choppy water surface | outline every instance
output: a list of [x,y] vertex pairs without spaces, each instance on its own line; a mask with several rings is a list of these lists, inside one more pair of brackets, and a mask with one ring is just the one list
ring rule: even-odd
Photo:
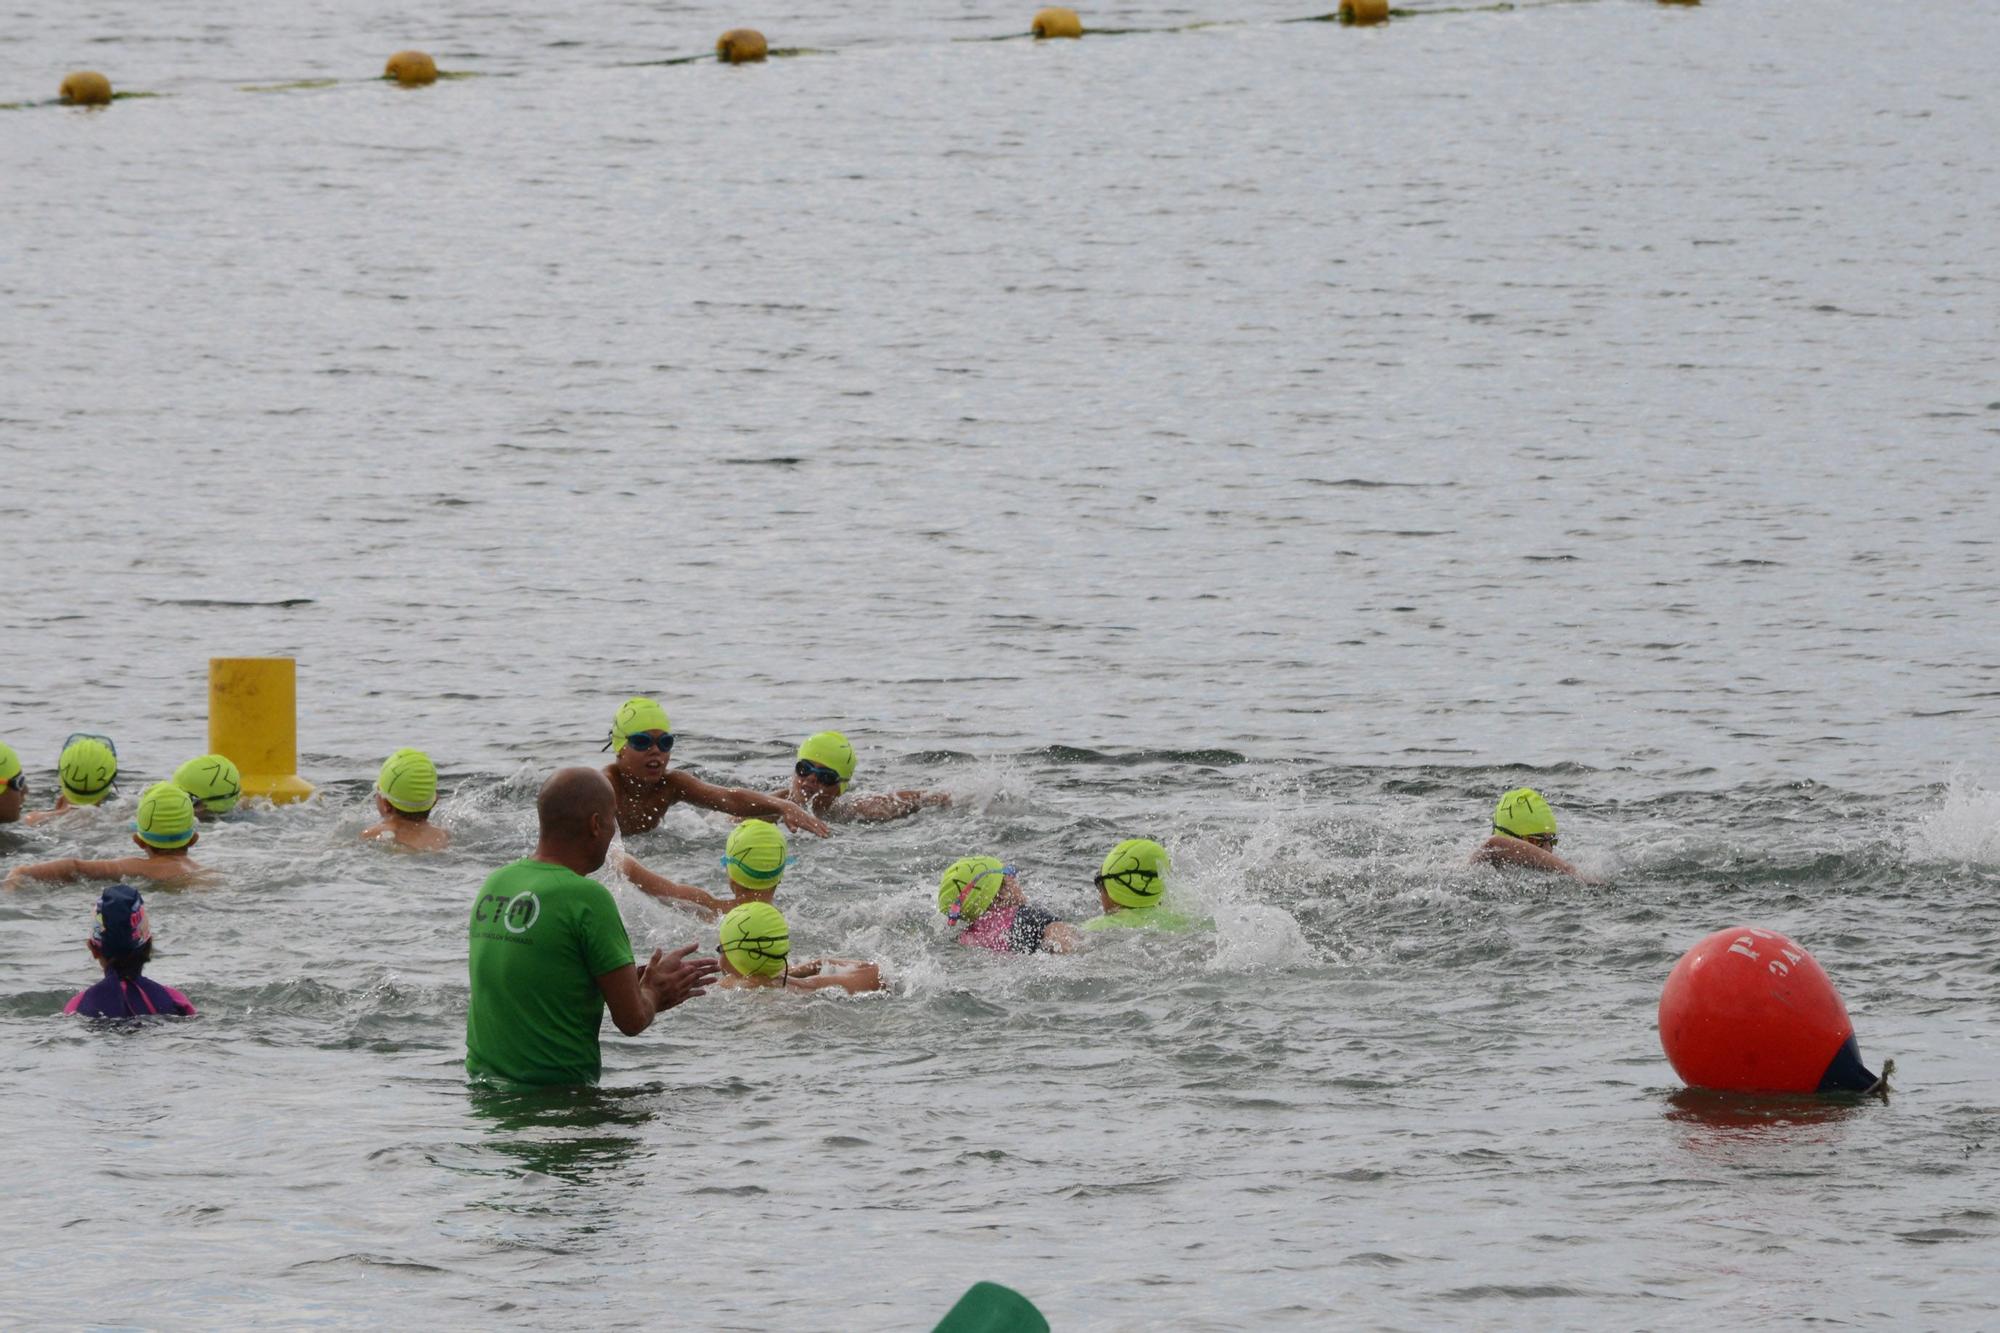
[[[978,1277],[1018,1285],[1063,1328],[1996,1322],[2000,781],[1995,771],[1996,124],[2000,13],[1974,6],[1591,3],[1409,18],[1360,32],[1263,0],[1221,11],[1141,3],[1085,18],[1101,27],[1223,26],[1052,43],[961,41],[1019,30],[1029,9],[480,6],[413,32],[400,10],[173,4],[17,14],[0,46],[0,101],[44,98],[71,67],[160,95],[104,110],[0,110],[0,507],[15,558],[0,607],[0,728],[47,789],[62,736],[88,726],[120,739],[126,807],[66,829],[0,833],[0,858],[114,852],[138,786],[204,748],[206,657],[272,651],[300,658],[303,766],[325,799],[210,830],[218,886],[153,898],[161,977],[196,998],[200,1021],[111,1036],[51,1016],[88,975],[86,889],[31,889],[0,900],[0,1307],[13,1323],[923,1326]],[[804,733],[847,729],[871,782],[948,787],[954,810],[805,847],[782,895],[802,949],[886,959],[895,993],[856,1003],[713,996],[608,1049],[602,1090],[523,1097],[469,1092],[461,1075],[465,913],[479,878],[526,847],[539,777],[592,755],[619,699],[659,693],[705,776],[775,784]],[[1746,919],[1795,934],[1841,985],[1871,1064],[1895,1056],[1903,1088],[1890,1104],[1746,1104],[1681,1094],[1654,1037],[1653,1004],[1672,960],[1708,931]],[[1094,860],[1134,831],[1162,836],[1218,935],[1015,963],[963,956],[937,935],[928,894],[957,854],[1003,850],[1047,904],[1082,914]],[[440,758],[456,850],[426,861],[357,847],[373,766],[403,743]],[[1538,784],[1600,888],[1507,877],[1463,864],[1499,790]],[[725,826],[685,811],[631,848],[666,872],[709,883]],[[408,93],[367,81],[257,94],[242,86],[368,74],[407,44],[481,76]],[[811,54],[752,68],[614,65],[694,54],[744,20]],[[695,925],[619,885],[636,944],[691,940]]]

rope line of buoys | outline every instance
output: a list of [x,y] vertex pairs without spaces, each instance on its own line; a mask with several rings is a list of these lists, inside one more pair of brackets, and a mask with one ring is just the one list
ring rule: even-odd
[[[1169,25],[1086,29],[1076,9],[1046,6],[1035,13],[1027,30],[987,36],[949,38],[951,43],[1081,38],[1086,31],[1094,37],[1190,32],[1222,27],[1319,22],[1372,26],[1396,19],[1439,15],[1513,11],[1575,4],[1600,3],[1604,0],[1494,0],[1490,3],[1409,9],[1391,6],[1387,0],[1339,0],[1337,10],[1291,18],[1260,20],[1221,19]],[[518,72],[441,71],[429,54],[415,49],[396,52],[386,62],[383,74],[369,80],[320,76],[232,86],[243,92],[268,93],[329,88],[347,83],[386,82],[404,88],[422,88],[445,80],[515,76]],[[740,64],[794,56],[835,54],[835,49],[798,47],[772,48],[757,29],[740,28],[728,30],[717,39],[714,52],[617,63],[617,68],[647,68],[708,62]],[[103,107],[113,101],[163,96],[152,92],[114,92],[106,75],[96,71],[76,71],[65,77],[55,100],[0,103],[0,110],[19,110],[45,106]],[[1696,6],[1701,0],[1658,0],[1661,5]],[[855,43],[854,50],[880,43]]]

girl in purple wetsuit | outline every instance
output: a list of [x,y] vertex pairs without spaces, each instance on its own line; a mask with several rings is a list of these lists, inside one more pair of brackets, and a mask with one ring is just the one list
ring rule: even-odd
[[105,889],[98,900],[95,923],[88,943],[92,955],[102,966],[105,978],[71,998],[63,1012],[89,1017],[118,1018],[155,1016],[195,1016],[196,1009],[183,993],[141,975],[152,954],[152,937],[141,894],[129,885],[118,884]]
[[961,944],[1007,953],[1069,952],[1079,943],[1075,928],[1049,912],[1026,902],[1013,868],[988,855],[961,859],[944,872],[937,901]]

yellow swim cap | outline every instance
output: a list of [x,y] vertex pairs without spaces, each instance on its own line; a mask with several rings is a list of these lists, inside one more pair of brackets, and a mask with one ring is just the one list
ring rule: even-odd
[[970,925],[989,908],[1003,886],[1005,877],[1012,872],[1000,859],[990,856],[973,856],[954,862],[943,874],[938,895],[938,908],[954,926]]
[[188,844],[194,835],[195,817],[192,798],[183,789],[171,782],[160,782],[148,787],[141,797],[132,827],[140,839],[149,846],[159,848],[174,848]]
[[609,748],[621,752],[632,734],[656,731],[672,734],[670,719],[663,706],[653,699],[634,696],[621,705],[614,719]]
[[721,861],[733,883],[746,889],[761,892],[776,889],[792,859],[788,857],[785,835],[777,826],[759,819],[748,819],[738,825],[727,841],[726,854]]
[[175,770],[172,781],[213,814],[224,814],[234,809],[241,795],[241,778],[237,766],[227,757],[217,754],[210,754],[188,761]]
[[1118,844],[1106,857],[1094,881],[1114,903],[1127,908],[1151,908],[1161,900],[1169,867],[1169,856],[1161,845],[1149,839],[1129,839]]
[[10,746],[0,742],[0,787],[3,787],[22,773],[22,765],[17,753]]
[[434,764],[424,752],[407,747],[394,752],[383,764],[376,789],[397,810],[407,814],[420,814],[428,811],[435,805],[437,793],[437,774]]
[[107,737],[78,733],[67,740],[59,760],[59,782],[63,794],[71,805],[96,805],[106,798],[115,782],[118,770],[115,747]]
[[784,970],[790,947],[787,922],[778,909],[769,903],[755,902],[736,906],[722,920],[719,930],[719,950],[733,968],[747,976],[776,976]]
[[808,738],[800,747],[797,758],[804,761],[834,770],[838,775],[837,794],[844,791],[847,784],[853,777],[857,764],[856,757],[849,741],[840,732],[826,731]]
[[1493,815],[1493,826],[1497,831],[1521,838],[1555,834],[1557,827],[1555,817],[1547,801],[1535,790],[1525,787],[1508,791],[1500,798]]

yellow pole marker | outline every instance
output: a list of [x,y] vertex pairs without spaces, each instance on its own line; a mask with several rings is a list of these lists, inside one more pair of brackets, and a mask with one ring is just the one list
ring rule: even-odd
[[62,80],[59,91],[60,100],[68,104],[93,106],[110,104],[114,95],[108,77],[97,71],[79,71],[70,73]]
[[434,83],[439,76],[435,62],[430,55],[421,51],[407,50],[392,55],[386,63],[384,77],[395,81],[403,87],[425,86]]
[[1083,30],[1079,16],[1073,9],[1057,7],[1043,8],[1034,15],[1031,25],[1031,33],[1036,38],[1081,38]]
[[722,62],[731,64],[761,62],[768,56],[768,46],[765,38],[758,30],[746,29],[730,29],[718,39],[716,45],[717,58]]
[[209,703],[209,750],[229,758],[240,770],[243,797],[264,797],[282,805],[311,797],[314,788],[297,775],[295,660],[290,658],[214,658],[210,660]]
[[1340,0],[1338,15],[1341,22],[1360,25],[1370,25],[1386,22],[1389,18],[1389,0]]

